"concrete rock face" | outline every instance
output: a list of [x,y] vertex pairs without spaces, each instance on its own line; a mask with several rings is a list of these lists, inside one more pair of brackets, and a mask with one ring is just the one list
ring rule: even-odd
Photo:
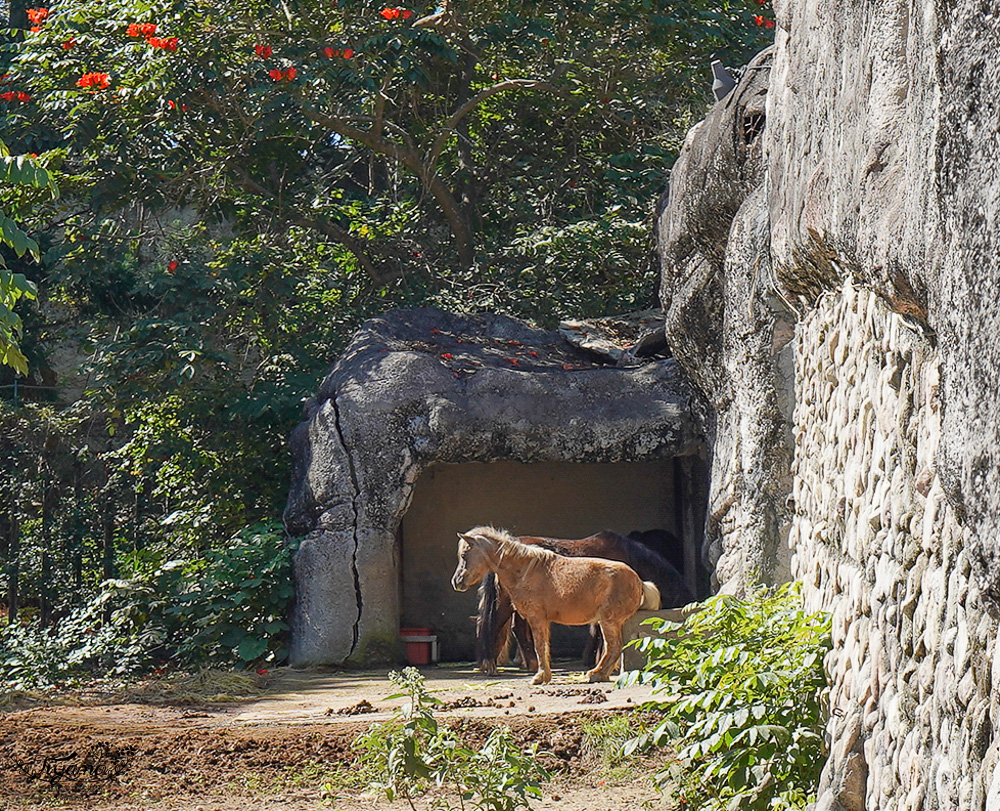
[[[739,85],[692,133],[671,178],[670,204],[658,222],[668,343],[706,401],[712,427],[711,509],[707,530],[717,553],[720,586],[736,591],[756,572],[780,580],[780,564],[769,569],[768,539],[749,540],[742,526],[760,515],[786,526],[792,576],[803,579],[808,609],[832,612],[834,647],[826,662],[831,681],[830,753],[816,807],[829,810],[1000,809],[1000,657],[996,657],[1000,588],[1000,268],[1000,76],[1000,8],[986,3],[885,0],[846,5],[819,0],[774,0],[777,22],[759,157],[739,147]],[[762,437],[787,440],[764,453]]]
[[688,385],[674,360],[659,360],[624,369],[599,364],[552,332],[541,331],[506,317],[488,315],[461,317],[433,310],[403,310],[367,322],[332,369],[292,438],[293,480],[284,520],[290,532],[304,537],[295,556],[297,603],[293,619],[292,661],[296,665],[392,661],[397,654],[399,553],[395,537],[419,473],[432,464],[505,460],[524,462],[613,462],[668,458],[694,453],[701,445]]
[[658,221],[657,234],[662,266],[661,299],[666,315],[666,334],[671,350],[709,404],[708,429],[713,458],[705,543],[718,586],[728,591],[740,591],[747,579],[779,582],[788,578],[787,536],[790,514],[784,503],[790,487],[791,439],[791,323],[772,290],[761,282],[770,278],[769,225],[764,180],[765,103],[772,64],[771,52],[764,52],[750,64],[743,82],[690,132],[672,172],[668,204]]

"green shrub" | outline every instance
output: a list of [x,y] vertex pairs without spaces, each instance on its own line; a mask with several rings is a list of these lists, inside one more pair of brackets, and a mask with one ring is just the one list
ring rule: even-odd
[[[438,724],[432,708],[441,702],[427,691],[420,673],[413,667],[389,674],[390,680],[404,691],[389,698],[408,696],[410,700],[398,710],[394,719],[373,725],[355,744],[373,786],[383,791],[389,801],[401,796],[414,809],[414,799],[434,786],[452,790],[458,795],[460,807],[464,809],[467,801],[474,808],[486,811],[514,811],[519,808],[530,809],[529,797],[541,797],[539,784],[550,776],[537,759],[537,744],[523,751],[516,744],[508,727],[495,728],[481,747],[466,746],[450,728]],[[435,806],[446,809],[452,808],[446,796],[435,798]]]
[[105,581],[96,597],[68,614],[52,627],[44,628],[35,623],[12,622],[0,628],[0,681],[12,689],[29,689],[87,678],[129,676],[166,664],[187,668],[209,663],[251,666],[279,662],[286,658],[286,613],[294,592],[291,575],[291,551],[285,544],[279,522],[251,526],[235,534],[223,547],[206,551],[202,557],[167,561],[148,573]]
[[672,780],[680,785],[682,800],[699,809],[800,809],[813,800],[826,753],[823,736],[825,695],[828,687],[822,661],[831,644],[829,615],[803,611],[800,584],[787,584],[775,590],[761,589],[742,600],[728,595],[711,598],[682,625],[658,619],[645,621],[662,635],[631,642],[649,656],[645,670],[623,675],[623,682],[651,682],[656,699],[652,704],[664,717],[652,732],[629,741],[626,752],[651,744],[674,746],[679,759],[657,774],[658,785]]

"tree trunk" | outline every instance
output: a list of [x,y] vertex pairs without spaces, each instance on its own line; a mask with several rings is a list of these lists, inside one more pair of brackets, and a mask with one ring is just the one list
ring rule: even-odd
[[28,7],[26,0],[10,0],[9,5],[9,28],[14,29],[20,28],[24,29],[28,27],[28,20],[26,10]]
[[41,581],[39,591],[39,620],[42,628],[48,627],[51,621],[52,590],[51,581],[50,531],[52,508],[51,487],[45,487],[43,492],[40,534],[42,548],[41,561]]
[[7,577],[8,575],[7,596],[8,622],[16,621],[19,609],[19,566],[20,544],[19,524],[16,512],[12,511],[9,515],[8,530]]

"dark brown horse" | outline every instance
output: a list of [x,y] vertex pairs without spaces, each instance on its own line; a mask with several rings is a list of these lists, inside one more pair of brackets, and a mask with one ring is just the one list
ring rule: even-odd
[[[634,538],[622,536],[607,530],[582,539],[568,540],[529,536],[517,537],[522,543],[539,546],[561,555],[571,557],[595,557],[622,562],[631,567],[642,580],[653,582],[660,591],[662,608],[684,606],[695,599],[679,571],[660,554]],[[509,597],[491,572],[485,576],[479,588],[479,607],[476,619],[477,659],[479,669],[489,674],[497,673],[498,662],[506,650],[512,626],[520,650],[523,665],[530,670],[538,669],[534,657],[534,646],[528,626],[516,613]],[[586,661],[596,654],[598,639],[594,628],[584,656]]]

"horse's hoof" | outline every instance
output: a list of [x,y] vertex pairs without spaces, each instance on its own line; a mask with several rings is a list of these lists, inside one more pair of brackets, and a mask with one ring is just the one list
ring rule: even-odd
[[588,681],[591,683],[602,682],[606,682],[610,680],[608,675],[599,672],[591,671],[587,673],[588,677]]
[[551,674],[541,672],[537,672],[531,680],[531,684],[542,684],[547,683],[551,681]]

